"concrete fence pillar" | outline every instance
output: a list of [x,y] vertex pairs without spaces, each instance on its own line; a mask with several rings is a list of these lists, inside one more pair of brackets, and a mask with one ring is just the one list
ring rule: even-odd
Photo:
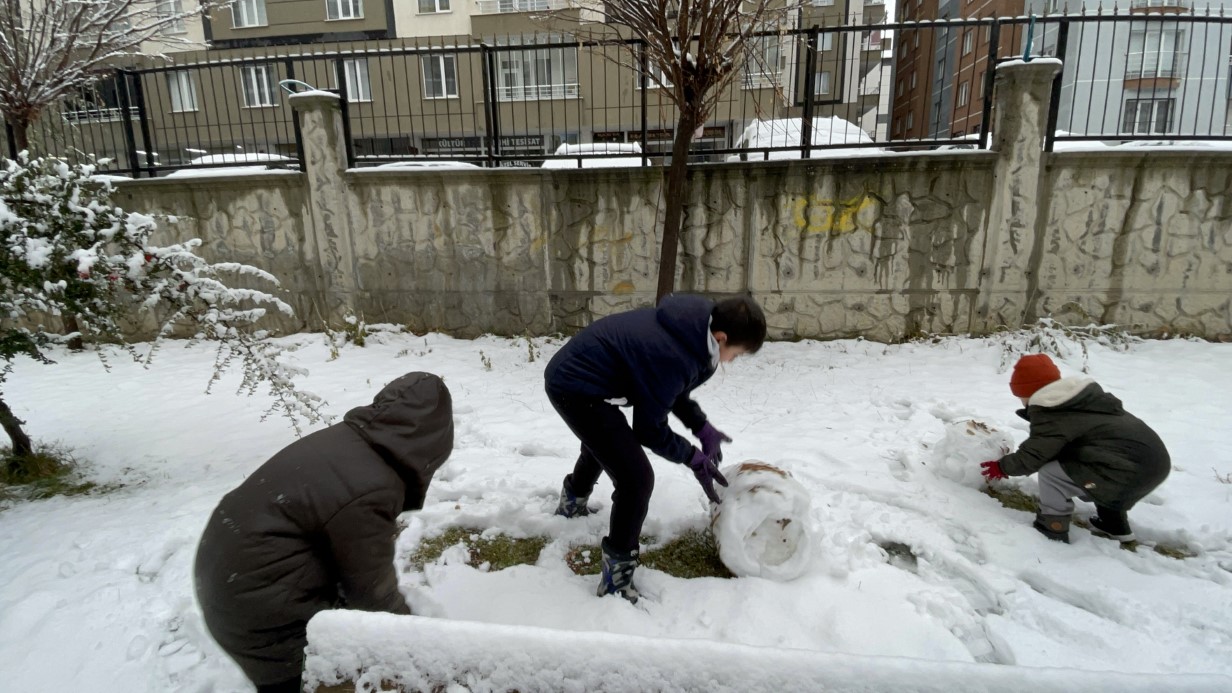
[[[350,218],[349,189],[344,178],[347,163],[340,97],[332,93],[321,91],[309,91],[292,95],[289,99],[299,121],[302,134],[303,158],[301,164],[306,180],[306,208],[304,214],[304,224],[307,231],[303,249],[305,266],[314,274],[318,296],[315,302],[321,318],[332,326],[339,326],[345,316],[356,313],[358,284],[355,260],[353,225]],[[317,316],[304,316],[311,321]]]
[[1060,59],[1040,58],[1029,62],[1011,61],[997,66],[995,75],[993,121],[991,133],[993,146],[998,155],[994,170],[993,197],[989,206],[979,284],[979,296],[971,322],[971,330],[986,332],[1001,326],[1018,327],[1023,323],[1038,286],[1033,269],[1032,256],[1043,229],[1038,228],[1042,213],[1043,147],[1047,127],[1052,85],[1062,68]]

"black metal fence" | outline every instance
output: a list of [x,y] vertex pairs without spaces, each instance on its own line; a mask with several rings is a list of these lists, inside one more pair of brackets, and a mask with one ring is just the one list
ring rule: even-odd
[[[120,174],[154,176],[184,169],[244,166],[296,167],[303,154],[299,127],[281,85],[309,85],[341,94],[348,162],[353,166],[579,166],[656,164],[668,161],[677,117],[661,74],[648,68],[640,42],[608,43],[581,42],[564,36],[541,35],[478,43],[466,36],[314,52],[314,46],[285,47],[280,55],[212,59],[202,63],[116,71],[93,88],[45,113],[29,133],[32,143],[57,156],[109,158],[104,167]],[[770,158],[830,157],[934,148],[987,148],[995,64],[1010,59],[1055,56],[1066,64],[1054,87],[1048,148],[1079,142],[1202,142],[1232,139],[1232,17],[1185,14],[1100,14],[952,20],[814,27],[759,35],[744,69],[694,136],[690,159],[699,162]]]

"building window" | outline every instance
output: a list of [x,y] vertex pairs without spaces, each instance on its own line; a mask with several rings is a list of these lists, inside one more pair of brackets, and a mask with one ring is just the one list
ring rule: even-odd
[[372,100],[367,60],[361,58],[342,60],[342,67],[345,77],[345,84],[348,102],[367,102]]
[[959,86],[957,98],[957,106],[960,107],[966,106],[969,102],[970,98],[970,82],[964,81]]
[[903,81],[901,79],[897,81],[896,90],[896,96],[902,97],[904,90]]
[[476,6],[480,14],[511,13],[517,13],[547,11],[553,7],[551,0],[476,0]]
[[429,99],[452,98],[458,97],[456,62],[456,56],[450,55],[431,54],[423,57],[422,62],[424,89],[424,98]]
[[906,121],[906,126],[909,131],[913,127],[914,123],[913,113],[908,113]]
[[913,46],[918,49],[919,46],[919,32],[920,31],[916,30],[913,35]]
[[265,0],[236,0],[231,6],[233,21],[233,28],[244,28],[266,26],[267,22]]
[[917,72],[913,71],[910,78],[910,89],[914,90],[917,85]]
[[829,95],[832,91],[832,72],[828,71],[820,71],[815,74],[814,95]]
[[444,13],[450,11],[450,0],[418,0],[418,10],[420,14],[425,14]]
[[751,89],[773,87],[778,86],[781,73],[784,68],[780,38],[776,35],[754,37],[754,45],[750,50],[751,59],[745,71],[745,88]]
[[164,31],[169,34],[181,34],[186,33],[186,27],[183,17],[182,0],[158,0],[157,11],[160,18],[175,18],[167,26]]
[[983,34],[982,41],[986,44],[990,42],[991,38],[991,24],[986,24],[983,28]]
[[166,77],[171,106],[171,113],[198,111],[195,80],[193,73],[186,70],[179,70],[166,73]]
[[[86,86],[78,88],[75,94],[68,98],[64,106],[63,117],[66,122],[107,122],[123,120],[124,115],[121,105],[120,89],[129,90],[129,104],[134,102],[127,80],[119,80],[114,73]],[[137,108],[130,105],[128,117],[137,117]]]
[[553,48],[528,50],[499,50],[497,54],[497,76],[498,100],[512,101],[567,98],[578,97],[579,91],[576,48]]
[[982,71],[977,79],[977,98],[983,98],[985,94],[985,85],[987,73],[986,71]]
[[362,0],[326,0],[327,20],[342,20],[359,19],[363,18],[363,7]]
[[973,51],[974,45],[974,32],[970,30],[964,32],[962,47],[962,56],[970,55]]
[[1171,128],[1171,116],[1173,111],[1175,98],[1160,98],[1158,99],[1127,99],[1125,106],[1121,132],[1128,134],[1143,135],[1150,134],[1167,134]]
[[[671,88],[673,85],[666,73],[656,66],[651,65],[649,73],[647,76],[647,88]],[[641,72],[638,69],[638,80],[636,85],[639,89],[641,85],[640,76]]]
[[1180,64],[1182,57],[1180,47],[1184,39],[1184,31],[1173,22],[1136,26],[1131,28],[1129,52],[1126,68],[1126,78],[1145,77],[1172,77],[1181,73]]
[[245,108],[267,107],[276,105],[275,97],[274,70],[271,65],[255,65],[241,67],[241,83]]
[[819,42],[820,40],[820,51],[829,51],[833,50],[834,37],[835,33],[825,33],[820,35]]

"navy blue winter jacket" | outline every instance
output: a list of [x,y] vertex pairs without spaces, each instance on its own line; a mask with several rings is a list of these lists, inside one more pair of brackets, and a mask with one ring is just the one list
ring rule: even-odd
[[696,433],[706,422],[706,416],[689,394],[714,374],[718,356],[710,351],[710,318],[714,303],[700,296],[678,294],[665,297],[656,308],[645,308],[601,318],[572,338],[550,361],[545,372],[548,393],[598,398],[603,400],[624,399],[633,407],[633,430],[640,443],[662,457],[680,463],[688,463],[693,453],[692,443],[670,430],[667,420],[668,412],[674,413],[686,427]]

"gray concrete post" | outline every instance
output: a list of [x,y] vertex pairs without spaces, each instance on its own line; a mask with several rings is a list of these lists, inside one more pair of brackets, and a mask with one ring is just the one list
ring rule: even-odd
[[1012,61],[996,66],[992,142],[998,155],[994,170],[993,194],[985,227],[984,249],[980,272],[979,297],[970,323],[972,331],[987,332],[1002,326],[1014,328],[1021,326],[1037,286],[1030,259],[1041,231],[1036,227],[1041,214],[1043,147],[1047,126],[1052,83],[1063,67],[1060,59],[1040,58],[1030,62]]
[[[291,95],[289,100],[300,121],[303,145],[303,159],[301,163],[307,184],[305,226],[308,231],[303,250],[305,264],[315,275],[319,299],[316,306],[321,317],[331,326],[339,326],[345,316],[356,313],[356,294],[358,289],[352,224],[348,212],[350,191],[344,178],[347,165],[340,96],[322,91],[309,91]],[[311,322],[315,317],[305,316]]]

